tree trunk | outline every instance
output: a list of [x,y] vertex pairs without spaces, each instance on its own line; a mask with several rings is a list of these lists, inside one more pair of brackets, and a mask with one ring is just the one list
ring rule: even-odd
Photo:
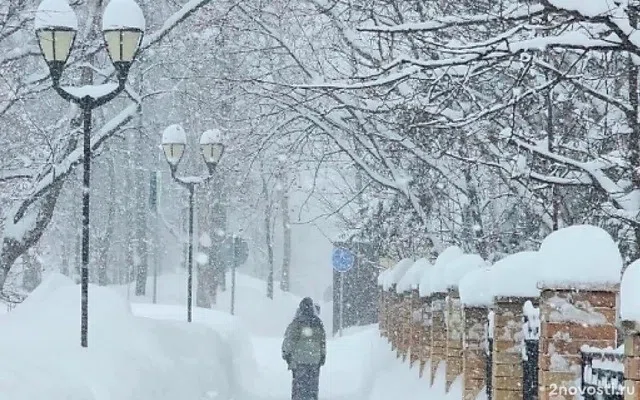
[[[125,231],[126,239],[124,243],[125,249],[126,280],[127,286],[131,283],[135,276],[136,267],[139,262],[136,243],[136,238],[135,217],[133,220],[125,218]],[[125,171],[125,188],[129,188],[124,193],[123,199],[126,205],[126,215],[131,215],[135,216],[137,214],[136,207],[136,201],[135,190],[131,190],[135,184],[134,180],[130,171],[134,170],[135,166],[133,162],[134,153],[132,150],[133,145],[131,139],[128,135],[126,139],[126,150],[127,160],[125,164],[128,171]]]
[[291,228],[289,210],[289,199],[287,191],[283,186],[281,200],[281,205],[283,229],[283,253],[280,288],[283,292],[288,292],[290,289],[290,275],[291,253]]
[[268,194],[268,190],[266,178],[262,177],[263,187],[263,195],[266,202],[266,207],[264,217],[264,221],[265,237],[267,249],[268,274],[267,279],[267,298],[274,299],[274,259],[272,238],[271,231],[272,209],[271,201]]
[[30,251],[26,251],[22,256],[23,266],[23,289],[29,292],[33,291],[40,283],[42,278],[40,265],[36,258],[31,255]]
[[[5,222],[4,232],[5,232],[2,242],[2,247],[0,250],[0,289],[3,288],[11,268],[17,259],[39,240],[51,220],[56,203],[63,185],[63,181],[61,180],[51,186],[50,190],[38,201],[30,206],[22,217],[18,218],[18,223],[21,223],[23,218],[27,221],[30,220],[34,221],[33,225],[18,239],[6,234],[12,226],[9,219]],[[26,213],[35,213],[34,218],[29,218]]]
[[[103,239],[99,248],[98,267],[98,286],[105,286],[109,284],[108,269],[109,257],[115,222],[115,210],[116,200],[114,197],[107,199],[108,205],[106,227]],[[115,160],[111,154],[108,160],[107,178],[109,193],[116,193],[115,178]]]
[[[632,175],[633,190],[640,190],[640,173],[637,166],[640,165],[640,136],[639,105],[638,92],[639,88],[638,75],[640,69],[633,59],[634,55],[630,54],[627,61],[628,75],[628,96],[632,111],[627,113],[628,117],[628,121],[631,131],[629,142],[630,165],[634,168]],[[629,4],[629,17],[631,28],[637,28],[638,24],[638,10],[637,5]],[[633,259],[640,258],[640,224],[634,224],[636,255]]]
[[212,274],[211,286],[209,289],[212,304],[216,304],[217,298],[218,288],[221,284],[221,279],[225,274],[226,266],[223,249],[226,243],[224,240],[226,233],[227,214],[226,203],[223,192],[219,189],[222,187],[219,177],[215,182],[219,184],[211,185],[209,198],[214,199],[210,208],[209,234],[211,241],[211,245],[209,249],[209,263]]

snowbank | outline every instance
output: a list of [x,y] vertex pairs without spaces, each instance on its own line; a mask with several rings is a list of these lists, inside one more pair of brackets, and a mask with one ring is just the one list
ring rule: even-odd
[[587,225],[576,225],[556,231],[545,238],[539,250],[540,256],[539,277],[540,284],[549,287],[561,287],[570,286],[578,288],[587,288],[606,285],[614,285],[620,283],[623,261],[617,245],[606,231],[598,227]]
[[399,293],[410,291],[416,289],[418,289],[418,285],[422,276],[427,269],[431,267],[430,262],[425,258],[421,258],[414,263],[399,281],[397,285],[396,291]]
[[540,258],[538,252],[525,251],[510,255],[496,262],[493,266],[489,277],[492,287],[492,295],[505,297],[509,296],[520,297],[537,297],[541,294],[537,286],[538,278],[538,271],[540,267]]
[[[251,334],[257,335],[281,338],[287,326],[293,318],[301,300],[300,296],[287,292],[282,292],[276,282],[274,286],[274,298],[270,301],[266,295],[266,282],[262,280],[238,273],[236,282],[235,315],[241,320]],[[177,305],[181,313],[177,319],[186,321],[186,287],[187,275],[183,272],[158,276],[157,297],[158,304]],[[135,283],[114,288],[124,297],[129,296],[132,303],[152,303],[152,278],[149,278],[146,296],[134,296],[133,292]],[[217,302],[212,308],[222,313],[230,313],[231,303],[230,276],[227,280],[228,286],[227,290],[218,293]],[[321,307],[321,316],[328,332],[332,330],[332,304],[316,301]]]
[[12,361],[0,364],[0,392],[3,398],[15,400],[52,399],[83,400],[104,399],[137,400],[201,399],[205,396],[230,397],[231,393],[229,372],[226,367],[229,363],[229,345],[215,330],[202,325],[171,321],[159,321],[134,316],[127,301],[109,288],[90,286],[89,348],[80,348],[80,288],[71,281],[58,275],[50,275],[26,301],[9,314],[0,316],[0,358]]
[[420,296],[425,297],[430,295],[435,292],[439,292],[441,287],[447,285],[443,285],[445,266],[464,254],[463,250],[457,246],[450,246],[441,253],[437,258],[432,269],[431,267],[422,277],[419,284]]
[[[253,387],[256,376],[261,372],[257,370],[250,334],[245,324],[241,319],[226,313],[207,309],[193,308],[193,322],[190,326],[205,328],[204,331],[215,332],[219,337],[222,346],[217,348],[217,353],[215,357],[222,361],[224,369],[223,376],[228,376],[231,393],[245,393]],[[174,321],[184,324],[185,316],[185,307],[173,305],[159,305],[136,303],[130,305],[134,315],[157,320]],[[187,356],[189,352],[172,344],[173,352]],[[206,369],[198,372],[208,374]],[[197,358],[197,353],[189,356]]]
[[493,304],[493,299],[492,287],[491,283],[490,270],[488,267],[474,270],[466,274],[459,282],[459,293],[462,304],[466,306],[487,307]]
[[384,290],[389,290],[393,285],[398,283],[400,279],[404,276],[407,271],[415,262],[411,259],[406,258],[400,261],[385,274],[383,282],[382,282]]
[[620,315],[622,320],[635,321],[640,322],[640,296],[637,294],[640,287],[640,260],[636,260],[626,268],[620,286]]

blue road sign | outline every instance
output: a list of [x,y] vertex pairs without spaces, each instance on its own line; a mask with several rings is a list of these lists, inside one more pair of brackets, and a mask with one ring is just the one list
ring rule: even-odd
[[355,262],[355,257],[353,253],[347,249],[342,247],[338,247],[333,249],[332,258],[333,269],[338,272],[346,272],[350,270],[354,266]]

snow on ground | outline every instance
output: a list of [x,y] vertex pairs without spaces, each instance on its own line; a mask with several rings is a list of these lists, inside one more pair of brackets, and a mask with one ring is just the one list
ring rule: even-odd
[[[276,287],[273,301],[267,301],[265,282],[238,273],[237,280],[237,318],[228,315],[230,295],[228,291],[220,293],[216,310],[194,309],[194,322],[209,325],[229,341],[236,361],[235,369],[247,364],[253,371],[239,371],[234,375],[243,378],[239,395],[244,400],[284,400],[290,398],[291,384],[291,374],[281,357],[281,346],[284,330],[293,317],[301,299],[295,295],[280,292]],[[409,370],[408,364],[398,361],[386,340],[379,337],[377,325],[346,328],[342,337],[328,337],[327,364],[321,369],[320,386],[320,400],[379,400],[406,391],[408,400],[444,390],[443,376],[436,380],[436,387],[429,389],[427,378],[418,379],[417,368]],[[152,305],[150,295],[142,297],[130,296],[134,313],[154,318],[185,319],[186,277],[183,273],[158,277],[158,302],[172,303],[173,305]],[[323,320],[327,326],[331,320],[331,304],[321,304]],[[127,292],[126,286],[118,288],[125,296]],[[241,333],[246,329],[249,333]]]
[[[371,326],[365,329],[357,331],[345,331],[344,337],[328,340],[327,363],[321,370],[320,383],[320,400],[332,400],[365,399],[373,384],[376,368],[380,366],[380,352],[378,331],[375,327]],[[252,398],[265,400],[286,399],[290,398],[291,388],[291,374],[281,357],[280,351],[281,339],[256,337],[253,341],[256,358],[260,372],[257,383],[253,388]]]
[[[0,365],[0,392],[13,400],[44,398],[55,400],[157,400],[178,398],[188,400],[284,400],[290,398],[291,375],[281,358],[280,349],[283,332],[295,313],[300,297],[276,291],[274,301],[265,301],[264,282],[238,275],[238,315],[232,317],[226,308],[228,293],[220,295],[219,310],[193,308],[193,323],[187,324],[184,298],[185,275],[175,274],[159,277],[158,300],[174,304],[151,304],[150,296],[137,297],[130,294],[127,302],[127,287],[90,287],[90,326],[89,349],[79,347],[79,286],[63,276],[54,274],[47,278],[25,302],[6,315],[0,315],[0,357],[11,362]],[[427,378],[419,378],[417,370],[398,360],[385,339],[381,339],[376,325],[345,329],[342,337],[329,337],[327,363],[321,370],[320,400],[379,400],[399,396],[407,400],[429,398],[459,400],[460,396],[444,397],[443,364],[439,367],[434,386],[430,388]],[[325,320],[330,319],[330,308],[323,306]]]
[[[248,330],[254,335],[272,337],[282,337],[287,326],[291,321],[302,298],[293,294],[280,291],[276,281],[274,291],[274,300],[267,300],[266,293],[266,282],[243,274],[238,273],[235,300],[235,315],[239,317]],[[187,277],[183,271],[159,276],[157,283],[157,304],[179,305],[183,310],[183,319],[186,319]],[[115,288],[133,303],[152,303],[153,278],[149,278],[145,296],[134,296],[135,283]],[[227,279],[227,290],[219,293],[218,300],[213,309],[225,313],[230,313],[231,297],[231,280],[228,274]],[[323,303],[318,299],[314,299],[321,307],[321,317],[328,332],[332,331],[332,303]],[[194,281],[194,307],[197,286]]]
[[90,286],[89,348],[80,348],[79,322],[80,306],[79,286],[61,275],[51,275],[23,303],[10,313],[0,316],[0,359],[12,361],[0,364],[0,392],[3,398],[15,400],[30,400],[44,398],[55,400],[102,400],[113,399],[150,400],[175,399],[202,400],[208,398],[228,399],[231,395],[228,374],[234,371],[227,368],[228,345],[222,335],[207,326],[175,321],[162,321],[134,316],[128,303],[110,288]]

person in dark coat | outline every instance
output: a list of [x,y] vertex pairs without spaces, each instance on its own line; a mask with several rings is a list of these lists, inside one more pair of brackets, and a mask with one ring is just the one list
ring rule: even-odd
[[317,314],[317,309],[312,299],[308,297],[301,301],[295,317],[286,329],[282,346],[282,356],[293,374],[292,389],[292,400],[318,400],[320,367],[325,364],[326,356],[326,334],[323,323]]

